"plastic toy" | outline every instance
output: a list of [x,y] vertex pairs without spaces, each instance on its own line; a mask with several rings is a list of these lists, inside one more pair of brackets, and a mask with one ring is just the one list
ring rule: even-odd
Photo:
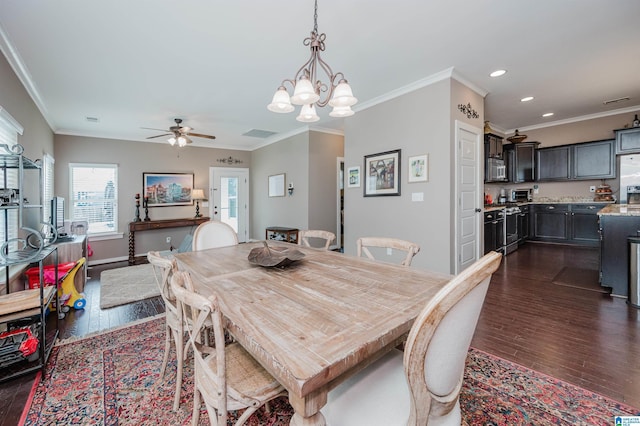
[[[77,271],[86,263],[86,258],[82,257],[76,262],[69,262],[58,265],[58,275],[59,279],[58,290],[58,297],[61,307],[58,311],[58,316],[60,319],[64,318],[64,313],[68,312],[71,306],[77,310],[83,309],[86,305],[86,300],[83,293],[79,293],[75,287],[75,278]],[[39,288],[40,283],[39,278],[39,269],[35,267],[26,271],[30,289]],[[45,286],[52,286],[55,282],[55,265],[48,265],[44,267],[43,276]],[[50,306],[48,310],[55,309],[55,303],[54,306]]]
[[86,300],[83,293],[79,293],[76,288],[74,282],[77,271],[83,266],[87,259],[83,257],[76,262],[74,267],[64,276],[61,283],[58,288],[58,293],[61,306],[71,306],[77,310],[83,309],[86,305]]

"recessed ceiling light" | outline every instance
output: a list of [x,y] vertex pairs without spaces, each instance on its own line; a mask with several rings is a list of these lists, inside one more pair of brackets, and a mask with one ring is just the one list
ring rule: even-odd
[[491,77],[498,77],[503,75],[506,74],[507,71],[503,69],[499,69],[501,70],[497,70],[491,73],[490,74]]
[[534,99],[534,97],[530,96],[526,97],[525,97],[521,99],[521,102],[526,102],[530,101]]
[[549,113],[545,113],[541,116],[544,117],[549,117],[554,115],[554,113],[550,112]]

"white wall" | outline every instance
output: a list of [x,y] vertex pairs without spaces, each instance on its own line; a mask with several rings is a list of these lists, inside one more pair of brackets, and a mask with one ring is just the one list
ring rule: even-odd
[[[252,220],[251,239],[265,239],[265,227],[276,226],[303,229],[324,229],[335,232],[336,226],[336,158],[343,155],[343,136],[315,131],[306,131],[256,150],[252,152],[251,191]],[[285,173],[287,187],[290,182],[294,182],[294,191],[292,195],[287,194],[283,197],[268,197],[267,184],[269,175]]]

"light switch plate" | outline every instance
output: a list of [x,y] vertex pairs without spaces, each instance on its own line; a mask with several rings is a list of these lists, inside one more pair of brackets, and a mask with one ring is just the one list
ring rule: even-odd
[[423,192],[419,192],[417,193],[412,193],[412,202],[419,202],[424,201],[424,194]]

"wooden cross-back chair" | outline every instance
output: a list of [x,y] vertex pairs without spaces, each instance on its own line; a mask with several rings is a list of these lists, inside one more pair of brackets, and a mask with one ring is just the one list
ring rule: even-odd
[[[192,424],[197,425],[199,421],[199,413],[202,399],[205,404],[211,423],[215,425],[227,426],[228,411],[246,409],[235,424],[242,426],[252,414],[268,402],[279,396],[286,395],[286,391],[240,344],[233,342],[225,345],[225,328],[217,297],[211,296],[207,298],[193,291],[194,286],[188,273],[179,271],[172,276],[171,287],[183,316],[191,316],[192,326],[189,330],[189,342],[194,352],[194,400]],[[211,324],[215,348],[200,343],[199,337],[208,323]]]
[[238,238],[234,229],[224,222],[211,220],[203,223],[198,226],[194,232],[192,247],[194,251],[220,247],[230,246],[238,244]]
[[170,289],[170,279],[177,269],[177,265],[175,259],[169,259],[161,256],[159,252],[155,251],[150,251],[147,255],[148,262],[152,265],[155,277],[160,293],[165,305],[165,329],[166,331],[164,355],[160,374],[160,378],[164,378],[168,361],[172,338],[176,348],[177,368],[176,387],[174,399],[173,409],[178,410],[180,399],[180,393],[182,385],[184,353],[184,324],[178,311],[177,303]]
[[466,358],[492,275],[499,266],[502,257],[499,253],[491,252],[457,275],[438,292],[417,317],[409,333],[404,352],[394,349],[329,392],[327,404],[321,409],[329,426],[362,426],[376,424],[388,426],[416,426],[421,425],[458,426],[462,423],[459,396],[462,385]]
[[389,248],[406,252],[406,257],[400,262],[404,266],[410,266],[413,258],[420,250],[420,246],[419,245],[409,241],[394,238],[380,237],[362,237],[357,240],[357,256],[361,257],[363,254],[370,259],[377,260],[368,248],[374,247],[381,248]]
[[321,248],[312,244],[312,240],[320,240],[324,243],[322,247],[324,250],[328,250],[331,244],[336,238],[335,234],[331,232],[322,230],[300,230],[298,234],[298,245],[309,247],[314,247]]

